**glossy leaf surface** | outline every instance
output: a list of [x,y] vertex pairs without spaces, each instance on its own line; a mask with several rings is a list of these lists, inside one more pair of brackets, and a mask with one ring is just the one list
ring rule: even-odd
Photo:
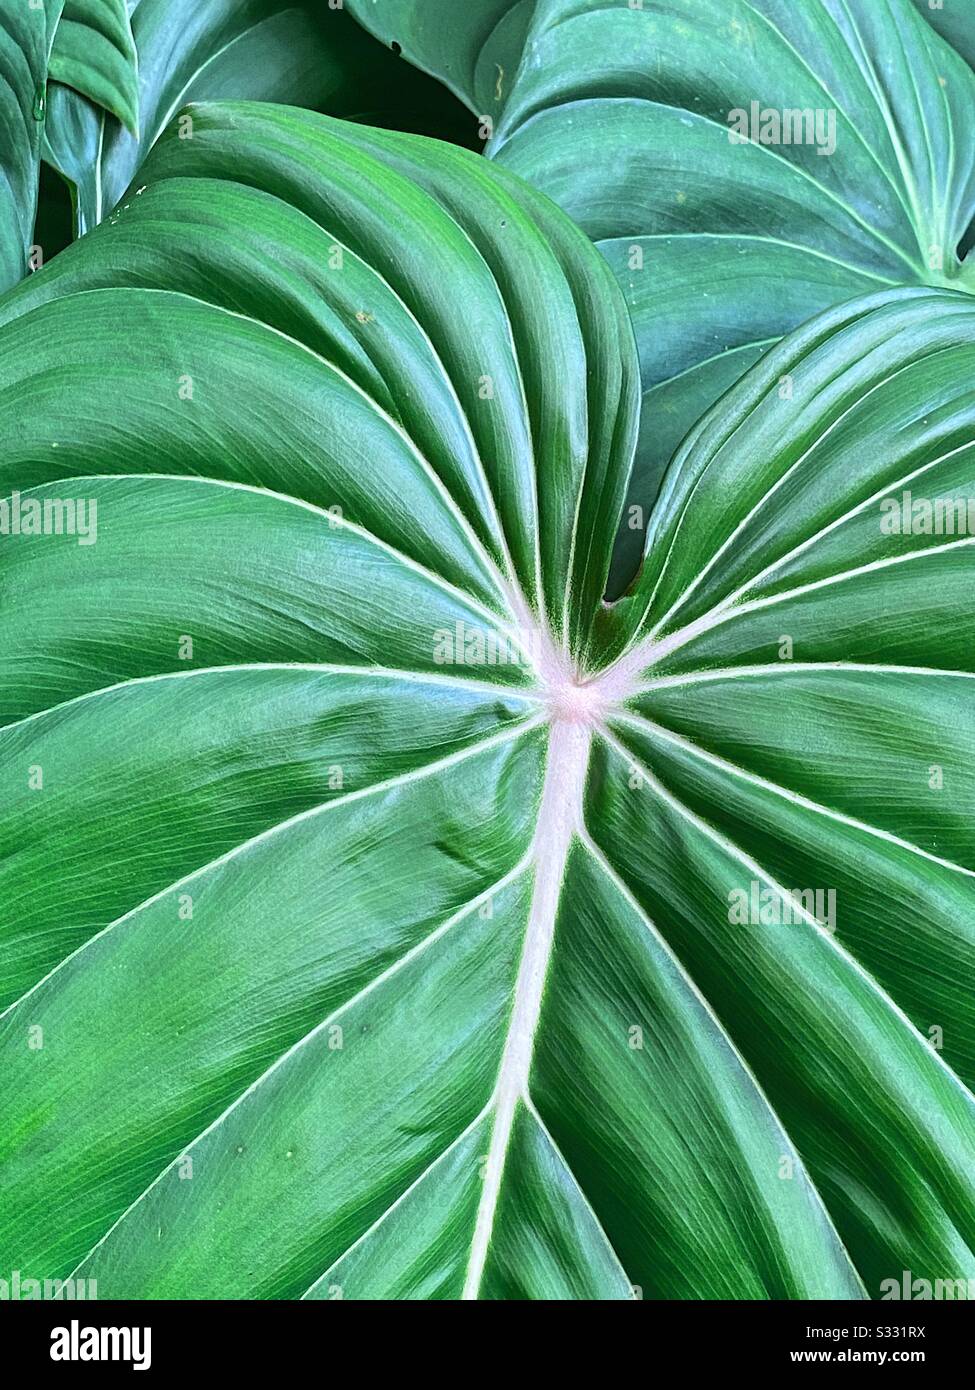
[[[699,416],[784,334],[827,307],[886,286],[923,284],[973,289],[975,273],[963,260],[975,211],[975,74],[905,0],[734,0],[718,6],[693,0],[535,0],[529,11],[503,4],[496,30],[472,32],[470,15],[483,7],[441,7],[439,44],[427,43],[427,0],[353,0],[354,12],[381,37],[405,32],[404,53],[444,78],[466,72],[461,88],[474,109],[492,114],[494,134],[486,152],[553,197],[594,240],[613,268],[631,311],[638,343],[643,389],[642,425],[630,503],[613,582],[617,589],[631,578],[639,563],[645,526],[663,470]],[[971,0],[950,0],[932,23],[974,33]],[[496,54],[497,36],[518,30],[515,53]]]
[[0,1263],[35,1277],[95,1277],[100,1297],[395,1298],[839,1298],[878,1294],[886,1277],[975,1278],[973,939],[971,537],[887,533],[885,498],[971,495],[975,303],[946,289],[888,291],[833,311],[788,339],[700,424],[664,485],[647,562],[632,597],[608,607],[601,598],[635,444],[640,374],[624,305],[604,260],[552,204],[503,168],[451,147],[286,110],[231,104],[199,107],[192,142],[165,135],[146,165],[146,191],[0,302],[0,475],[21,502],[85,499],[87,531],[4,535],[0,554],[5,641],[0,658],[0,897],[10,908],[0,940]]

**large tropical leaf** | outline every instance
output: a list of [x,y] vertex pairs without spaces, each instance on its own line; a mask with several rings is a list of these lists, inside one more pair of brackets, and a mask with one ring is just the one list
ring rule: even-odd
[[[72,87],[96,96],[89,87],[58,70],[49,92],[47,157],[73,186],[79,235],[106,217],[124,195],[160,134],[187,103],[220,99],[257,99],[327,109],[334,115],[355,116],[396,109],[404,122],[423,125],[432,110],[448,125],[454,113],[432,85],[365,34],[344,11],[321,0],[127,0],[138,57],[139,132],[107,99],[88,100]],[[183,139],[193,138],[192,114],[185,112],[180,130]],[[88,36],[77,45],[91,63],[95,54]]]
[[0,292],[15,284],[28,272],[37,202],[38,176],[45,116],[45,94],[50,50],[63,0],[50,0],[46,7],[31,6],[22,0],[0,0]]
[[[975,75],[905,0],[640,0],[534,0],[526,48],[513,76],[478,32],[480,58],[462,64],[478,76],[461,88],[471,105],[494,116],[488,153],[552,196],[591,235],[613,267],[632,314],[638,342],[644,394],[641,436],[616,582],[628,581],[639,562],[646,519],[666,463],[700,414],[784,334],[820,310],[885,285],[924,284],[975,288],[975,268],[959,259],[975,210]],[[354,12],[382,36],[411,32],[403,52],[443,75],[452,55],[468,54],[472,24],[468,14],[506,10],[509,28],[516,10],[500,5],[457,6],[455,20],[443,13],[439,69],[421,40],[428,0],[353,0]],[[753,103],[760,113],[807,112],[796,131],[806,143],[783,143],[785,127],[750,123]],[[488,70],[498,76],[500,101],[485,106]],[[964,22],[956,0],[936,18]],[[750,118],[744,141],[736,111]]]
[[633,596],[609,608],[600,598],[635,441],[640,386],[631,330],[608,266],[557,209],[502,168],[450,147],[275,107],[200,106],[192,142],[167,134],[149,158],[145,192],[0,303],[0,476],[17,507],[87,498],[72,534],[7,534],[0,548],[5,643],[0,651],[0,899],[5,903],[0,976],[0,1263],[30,1277],[95,1277],[100,1297],[423,1298],[840,1297],[877,1294],[882,1277],[975,1277],[975,1032],[973,1026],[972,538],[885,536],[879,502],[890,494],[968,496],[975,482],[975,302],[947,290],[892,291],[833,312],[782,345],[701,425],[666,485],[644,574]]
[[138,131],[139,90],[136,52],[126,0],[65,0],[62,17],[56,31],[49,69],[49,79],[73,88],[111,113],[137,137]]

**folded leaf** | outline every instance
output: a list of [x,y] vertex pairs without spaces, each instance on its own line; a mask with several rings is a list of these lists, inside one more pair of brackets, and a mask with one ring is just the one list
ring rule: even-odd
[[972,682],[972,538],[882,527],[902,493],[961,500],[974,493],[975,302],[946,289],[888,291],[833,311],[786,341],[702,422],[665,484],[644,571],[632,596],[610,607],[601,599],[635,443],[639,370],[624,305],[605,261],[558,210],[507,170],[452,147],[276,108],[233,104],[195,107],[193,140],[165,135],[147,163],[145,191],[0,303],[0,474],[8,524],[0,548],[5,640],[0,655],[0,895],[11,908],[0,931],[0,1262],[29,1276],[94,1278],[101,1298],[841,1298],[879,1295],[886,1278],[975,1278],[973,779],[966,755]]
[[[125,113],[81,81],[67,77],[62,64],[49,91],[46,158],[74,185],[78,236],[102,220],[123,197],[160,134],[188,103],[220,99],[256,99],[325,109],[338,116],[398,109],[406,120],[434,108],[442,115],[446,104],[432,92],[433,86],[362,32],[343,10],[319,0],[137,0],[129,6],[138,66],[138,89],[132,93],[131,112],[139,111],[139,131]],[[90,35],[85,36],[82,49],[90,63],[97,56]],[[177,127],[184,141],[192,138],[192,121],[183,120]],[[97,0],[82,0],[90,8]]]
[[50,0],[47,6],[36,7],[14,0],[2,0],[0,7],[0,203],[0,292],[17,283],[32,268],[31,261],[41,148],[46,109],[45,90],[51,44],[64,0]]
[[112,114],[137,138],[139,97],[137,58],[126,0],[65,0],[64,10],[56,32],[49,70],[50,79],[72,88]]

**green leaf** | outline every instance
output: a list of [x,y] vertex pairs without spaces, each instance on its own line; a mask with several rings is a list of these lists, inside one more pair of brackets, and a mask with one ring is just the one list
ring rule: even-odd
[[[691,0],[536,0],[520,64],[508,55],[502,102],[486,106],[483,73],[473,82],[468,13],[438,16],[445,34],[440,53],[464,58],[462,91],[473,108],[493,113],[496,131],[487,153],[551,196],[585,229],[609,260],[626,297],[636,329],[644,392],[641,437],[628,513],[613,588],[623,588],[638,567],[647,516],[672,453],[701,414],[785,333],[831,305],[887,285],[916,284],[975,286],[975,268],[960,262],[975,211],[975,167],[969,134],[975,124],[975,76],[904,0],[733,0],[718,6]],[[396,7],[359,0],[355,12],[385,37],[394,30],[417,36],[403,51],[427,67],[426,0],[401,0]],[[955,0],[932,22],[966,25]],[[796,126],[782,124],[782,112],[810,113]],[[745,120],[745,143],[733,143]]]
[[[451,122],[454,114],[430,83],[368,37],[343,11],[321,0],[138,0],[131,7],[132,30],[138,54],[138,101],[141,127],[138,137],[106,111],[71,88],[55,83],[50,87],[46,158],[75,186],[77,235],[100,223],[141,176],[140,169],[154,143],[187,103],[224,99],[255,99],[327,109],[333,115],[372,114],[397,108],[406,123]],[[184,140],[192,137],[192,121],[180,126]]]
[[0,808],[1,961],[0,1264],[30,1277],[93,1277],[100,1297],[595,1299],[877,1297],[883,1278],[975,1278],[975,1034],[970,981],[975,960],[971,537],[886,535],[884,497],[973,495],[975,302],[945,289],[888,291],[833,311],[782,344],[701,424],[665,483],[646,567],[632,596],[610,606],[601,597],[635,443],[639,369],[624,306],[604,259],[554,206],[503,168],[445,145],[268,106],[195,107],[193,140],[166,135],[148,160],[145,191],[0,303],[0,495],[49,506],[46,532],[0,536]]
[[73,89],[112,114],[137,138],[139,114],[138,60],[126,0],[66,0],[61,20],[56,31],[49,69],[49,78]]
[[4,0],[0,12],[0,210],[0,292],[17,283],[29,270],[37,201],[41,145],[45,118],[45,88],[50,47],[64,0],[51,0],[45,9]]
[[948,40],[971,66],[975,66],[975,0],[914,0],[915,5],[941,35]]
[[394,44],[407,60],[443,82],[478,115],[494,118],[503,108],[523,51],[537,0],[480,0],[471,4],[458,4],[456,0],[347,0],[347,8],[361,24],[386,44]]
[[[635,320],[644,386],[644,422],[631,502],[647,511],[672,451],[706,408],[779,337],[821,309],[885,284],[973,284],[973,271],[961,265],[957,252],[975,213],[975,166],[965,133],[975,124],[975,77],[903,0],[732,0],[719,14],[695,0],[630,8],[614,0],[539,0],[529,48],[490,152],[552,196],[587,230],[613,265]],[[808,111],[814,116],[800,143],[758,144],[763,127],[752,119],[753,102],[759,112]],[[639,530],[630,531],[621,577],[632,573],[638,557]],[[732,143],[735,111],[748,118],[749,143]]]

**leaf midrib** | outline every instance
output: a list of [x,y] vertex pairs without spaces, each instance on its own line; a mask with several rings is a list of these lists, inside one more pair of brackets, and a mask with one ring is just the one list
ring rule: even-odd
[[504,1175],[505,1161],[518,1105],[527,1095],[535,1039],[551,954],[560,896],[571,844],[582,822],[582,806],[592,733],[587,725],[556,721],[551,725],[547,761],[531,854],[535,877],[530,913],[511,1008],[509,1028],[502,1051],[494,1099],[495,1116],[462,1297],[466,1301],[478,1299]]

